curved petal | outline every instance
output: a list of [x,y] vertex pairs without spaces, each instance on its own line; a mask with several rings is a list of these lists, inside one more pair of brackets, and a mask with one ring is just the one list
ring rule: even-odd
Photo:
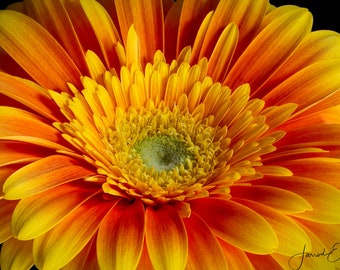
[[270,270],[281,270],[284,268],[270,255],[259,255],[248,253],[247,256],[251,262],[253,266],[253,269]]
[[[195,39],[199,28],[201,24],[206,16],[210,11],[215,9],[218,4],[219,0],[202,1],[198,1],[191,0],[187,1],[183,1],[182,8],[180,11],[180,17],[177,34],[177,45],[172,43],[172,46],[176,47],[176,56],[181,52],[184,47],[193,45]],[[170,17],[167,18],[167,22],[170,21]],[[176,15],[178,16],[178,12]]]
[[116,47],[119,42],[120,44],[120,38],[117,29],[112,21],[110,16],[107,12],[98,2],[91,0],[84,1],[80,1],[81,6],[87,17],[88,21],[89,21],[98,41],[108,69],[109,68],[117,66],[117,63],[124,64],[122,61],[126,59],[120,59],[121,57],[116,51]]
[[253,185],[249,186],[239,186],[231,187],[231,194],[233,198],[241,198],[258,202],[271,207],[278,211],[283,212],[289,214],[305,212],[307,210],[312,210],[311,205],[302,197],[295,193],[279,188],[269,186],[261,185]]
[[17,204],[17,201],[9,201],[2,199],[0,199],[0,217],[1,215],[0,224],[0,243],[4,242],[12,236],[12,234],[10,226],[12,215],[13,212]]
[[311,242],[308,236],[302,228],[296,223],[294,219],[290,218],[283,214],[271,208],[266,206],[259,203],[241,199],[240,200],[236,199],[236,201],[242,204],[247,206],[252,209],[258,213],[268,221],[273,228],[278,238],[279,245],[275,252],[284,255],[290,255],[298,253],[301,251],[301,245],[305,245],[307,250],[311,250]]
[[227,85],[233,89],[244,83],[249,83],[253,92],[270,78],[274,71],[280,67],[292,53],[307,33],[311,31],[312,19],[311,14],[305,9],[291,7],[289,8],[278,8],[270,13],[274,13],[273,20],[269,20],[269,24],[256,36],[238,59],[228,74],[223,84]]
[[67,156],[53,155],[42,159],[32,163],[18,170],[8,177],[8,178],[4,184],[3,191],[4,189],[6,199],[19,199],[34,195],[62,184],[68,182],[89,176],[94,174],[94,172],[76,160]]
[[163,43],[164,39],[163,37],[164,27],[163,8],[161,0],[149,0],[145,1],[137,0],[116,0],[115,2],[117,14],[122,35],[125,45],[127,45],[127,34],[132,24],[135,26],[138,37],[139,37],[141,50],[141,59],[143,66],[148,62],[152,62],[155,51],[163,49]]
[[62,222],[48,232],[34,240],[33,249],[33,254],[34,260],[38,268],[49,270],[60,269],[74,258],[86,245],[97,231],[101,221],[112,206],[114,205],[115,201],[105,200],[102,198],[102,194],[98,194],[88,200],[74,211]]
[[148,207],[146,210],[146,215],[145,219],[146,223],[146,243],[153,266],[157,270],[162,269],[166,270],[177,269],[184,269],[187,261],[188,249],[188,243],[187,234],[182,220],[173,206],[163,205],[156,208]]
[[189,270],[204,269],[220,269],[218,270],[228,269],[227,264],[225,258],[218,241],[209,228],[205,222],[196,214],[192,213],[190,217],[183,220],[185,225],[188,237],[188,258],[187,265],[185,269]]
[[[238,203],[228,200],[213,198],[194,199],[191,203],[192,210],[195,212],[205,221],[215,234],[227,242],[243,250],[258,254],[264,254],[272,252],[277,248],[278,244],[277,238],[273,229],[266,220],[254,211]],[[259,233],[263,236],[260,238],[258,237]]]
[[43,116],[51,120],[56,121],[58,120],[59,113],[59,109],[49,96],[47,91],[43,88],[37,84],[31,81],[27,80],[4,73],[0,72],[0,93],[5,95],[17,101],[38,113]]
[[340,89],[340,83],[338,79],[338,75],[340,71],[340,58],[334,58],[318,62],[303,69],[293,75],[273,89],[263,97],[264,101],[270,106],[284,104],[288,102],[292,102],[298,104],[295,114],[298,112],[300,113],[305,110],[315,105],[328,96]]
[[15,142],[4,141],[0,141],[0,147],[1,151],[0,160],[0,166],[4,166],[12,164],[16,164],[33,162],[42,158],[48,155],[50,153],[46,149],[38,147],[37,146],[23,143]]
[[1,248],[0,261],[0,268],[3,270],[10,270],[14,269],[19,270],[26,270],[31,268],[34,264],[32,254],[32,241],[27,241],[23,242],[18,240],[14,238],[12,238],[3,243]]
[[[76,85],[80,87],[80,72],[69,56],[50,34],[40,25],[32,19],[20,13],[6,10],[7,11],[0,11],[0,46],[25,69],[28,74],[44,87],[49,89],[69,91],[66,83],[68,82]],[[46,70],[53,76],[46,76]]]
[[[328,184],[318,181],[312,179],[294,176],[295,177],[277,177],[279,178],[272,177],[268,179],[255,180],[263,185],[273,186],[281,188],[295,193],[307,200],[314,210],[308,211],[302,213],[294,214],[294,216],[309,220],[323,223],[328,224],[335,224],[340,223],[340,191],[336,188]],[[308,164],[306,168],[314,165]]]
[[86,65],[84,53],[76,33],[74,30],[72,23],[69,17],[63,4],[64,1],[42,0],[25,0],[24,5],[25,14],[26,14],[38,22],[63,46],[77,66],[80,70],[82,74],[87,74],[88,70]]
[[11,107],[0,106],[0,137],[9,136],[21,136],[19,135],[36,137],[46,139],[54,142],[58,142],[61,139],[60,132],[50,125],[45,123],[43,119],[29,112],[19,109]]
[[27,240],[35,238],[51,229],[59,223],[65,218],[81,204],[96,193],[101,190],[101,186],[97,184],[89,183],[82,181],[77,182],[68,183],[39,194],[20,200],[14,212],[13,212],[11,229],[14,236],[18,239],[23,240]]
[[295,74],[301,70],[317,62],[322,61],[326,59],[332,59],[340,57],[340,50],[338,49],[340,45],[340,35],[332,31],[320,30],[322,31],[314,31],[307,34],[305,38],[300,45],[296,50],[289,58],[263,86],[259,90],[256,95],[258,96],[262,96],[273,89],[279,84]]
[[98,232],[97,245],[97,251],[98,261],[101,269],[111,270],[112,269],[136,269],[141,256],[144,239],[144,208],[140,200],[133,203],[122,201],[118,202],[103,219]]
[[200,57],[206,56],[209,57],[216,43],[225,27],[231,23],[233,23],[238,26],[239,37],[237,47],[237,51],[234,59],[238,59],[239,55],[252,39],[252,37],[259,27],[263,19],[268,1],[262,0],[257,1],[247,0],[240,1],[236,0],[231,0],[227,1],[219,1],[208,28],[202,47]]
[[81,250],[76,257],[72,259],[69,263],[62,268],[64,270],[76,270],[74,269],[81,270],[86,270],[99,269],[99,266],[97,258],[96,236],[95,234],[85,247]]
[[234,246],[229,244],[221,239],[219,239],[220,245],[222,249],[227,260],[228,269],[232,269],[253,270],[255,269],[247,257],[246,253],[243,251]]
[[221,81],[223,80],[228,69],[235,49],[237,44],[239,33],[238,29],[236,25],[232,23],[227,26],[223,31],[214,48],[208,62],[208,75],[212,77],[216,81]]

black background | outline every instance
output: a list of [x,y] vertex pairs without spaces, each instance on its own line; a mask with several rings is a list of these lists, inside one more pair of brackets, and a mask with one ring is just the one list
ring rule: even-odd
[[[340,3],[338,0],[270,0],[270,3],[277,6],[288,4],[296,5],[308,8],[312,12],[314,19],[313,29],[316,30],[323,29],[327,29],[336,31],[340,33],[340,8],[336,5]],[[4,9],[8,4],[19,1],[17,0],[0,0],[0,8]],[[258,1],[254,0],[252,1]]]

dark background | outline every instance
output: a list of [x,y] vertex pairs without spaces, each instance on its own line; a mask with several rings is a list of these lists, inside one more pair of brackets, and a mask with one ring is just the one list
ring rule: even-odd
[[[340,8],[336,5],[340,3],[340,2],[336,0],[270,0],[270,3],[277,6],[288,4],[298,5],[299,6],[308,8],[312,12],[314,19],[313,29],[316,30],[323,29],[327,29],[336,31],[340,33]],[[19,1],[17,0],[0,0],[0,8],[4,9],[8,4]]]

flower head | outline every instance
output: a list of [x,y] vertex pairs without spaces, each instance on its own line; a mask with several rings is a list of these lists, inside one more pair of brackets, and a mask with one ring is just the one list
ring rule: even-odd
[[[340,34],[329,31],[311,31],[312,15],[305,9],[294,6],[274,7],[264,0],[177,1],[69,0],[27,0],[0,12],[0,96],[0,181],[2,188],[0,211],[1,269],[26,269],[34,265],[40,269],[269,269],[297,269],[304,258],[302,252],[328,252],[332,258],[333,244],[340,241],[340,148],[338,140],[340,133]],[[325,260],[312,256],[302,262],[306,268],[333,269],[340,266],[336,258]]]

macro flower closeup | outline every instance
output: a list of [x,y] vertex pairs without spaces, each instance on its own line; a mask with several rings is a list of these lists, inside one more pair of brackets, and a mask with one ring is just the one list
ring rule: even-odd
[[0,11],[0,216],[1,270],[24,270],[34,267],[45,270],[68,269],[110,270],[149,269],[161,270],[202,269],[243,269],[340,269],[340,34],[328,30],[312,31],[312,15],[307,9],[291,5],[276,7],[265,0],[96,0],[25,0]]

